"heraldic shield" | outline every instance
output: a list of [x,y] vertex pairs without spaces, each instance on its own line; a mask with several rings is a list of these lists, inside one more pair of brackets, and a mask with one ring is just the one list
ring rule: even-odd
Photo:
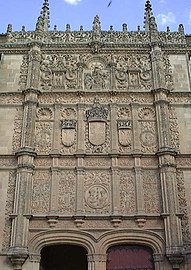
[[104,144],[106,139],[106,123],[103,121],[92,121],[90,122],[89,123],[89,140],[91,144],[98,146]]
[[131,122],[129,121],[118,121],[118,132],[119,142],[122,146],[126,147],[130,145],[131,143]]
[[62,141],[63,145],[67,147],[71,147],[75,142],[76,132],[76,120],[63,120],[62,123]]

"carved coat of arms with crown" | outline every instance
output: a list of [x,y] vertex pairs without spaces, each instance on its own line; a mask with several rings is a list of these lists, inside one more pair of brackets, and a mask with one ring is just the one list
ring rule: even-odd
[[106,139],[106,125],[108,114],[108,110],[100,105],[98,101],[95,100],[92,108],[86,111],[86,116],[88,123],[89,142],[93,145],[96,146],[100,146],[104,144]]

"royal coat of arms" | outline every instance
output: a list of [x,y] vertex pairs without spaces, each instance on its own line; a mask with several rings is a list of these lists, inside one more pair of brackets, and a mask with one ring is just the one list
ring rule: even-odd
[[108,114],[108,110],[100,105],[98,102],[96,102],[91,109],[86,111],[86,116],[88,121],[88,125],[89,141],[92,145],[97,146],[103,145],[105,143],[106,139],[106,127]]
[[76,120],[69,119],[71,120],[63,120],[62,123],[62,141],[63,145],[67,147],[71,147],[75,142],[76,136]]
[[118,123],[118,134],[119,142],[122,146],[126,147],[131,145],[131,121],[125,120],[119,120]]

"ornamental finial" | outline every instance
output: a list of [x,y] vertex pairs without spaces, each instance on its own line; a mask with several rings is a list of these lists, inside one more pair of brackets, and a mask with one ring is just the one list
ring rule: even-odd
[[146,32],[150,32],[149,31],[150,26],[149,28],[150,20],[150,19],[153,15],[152,10],[152,6],[150,0],[147,0],[145,5],[145,9],[144,22],[144,27]]
[[41,13],[39,17],[38,18],[36,25],[36,31],[39,32],[48,32],[49,24],[49,4],[48,0],[44,0],[44,1]]

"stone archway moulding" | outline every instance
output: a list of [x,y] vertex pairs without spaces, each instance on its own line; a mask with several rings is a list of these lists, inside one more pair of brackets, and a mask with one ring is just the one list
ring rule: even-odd
[[154,254],[164,254],[165,252],[165,242],[163,238],[158,234],[154,232],[142,230],[133,230],[133,232],[131,228],[131,230],[121,230],[110,232],[108,232],[104,234],[98,239],[100,248],[100,253],[106,253],[108,248],[115,245],[124,244],[137,244],[146,246],[150,247],[153,251]]
[[63,230],[52,230],[50,231],[42,232],[36,235],[30,240],[29,245],[29,253],[32,254],[40,254],[42,248],[48,246],[58,244],[71,244],[84,247],[87,251],[89,254],[93,254],[96,252],[94,244],[96,243],[96,239],[90,234],[85,232],[76,231],[68,230],[63,232]]
[[136,244],[148,246],[152,249],[154,254],[165,254],[165,243],[163,238],[158,234],[150,231],[140,230],[126,230],[117,230],[104,233],[98,238],[96,238],[90,233],[81,231],[69,230],[63,232],[63,230],[53,230],[39,233],[32,238],[29,243],[29,250],[30,254],[40,254],[41,249],[46,246],[50,245],[61,244],[71,244],[81,246],[87,249],[88,254],[93,254],[97,253],[102,254],[106,253],[108,248],[115,245],[124,244]]

